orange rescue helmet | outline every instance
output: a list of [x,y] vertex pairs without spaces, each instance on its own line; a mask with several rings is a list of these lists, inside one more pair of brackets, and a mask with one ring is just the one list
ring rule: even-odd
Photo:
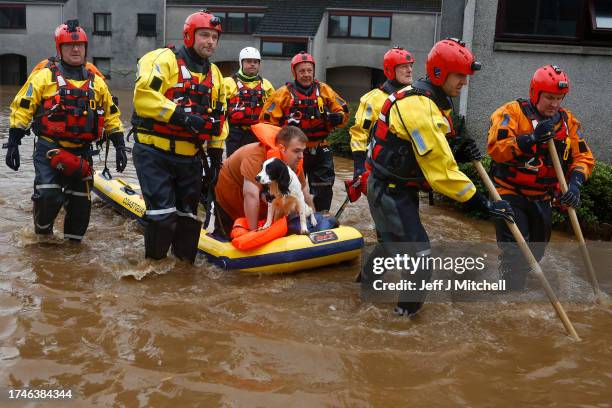
[[570,89],[569,79],[566,73],[557,66],[555,65],[546,65],[536,70],[531,81],[529,94],[531,103],[535,106],[539,100],[541,92],[548,92],[556,94],[568,94]]
[[390,80],[394,80],[396,77],[395,70],[396,66],[408,63],[414,63],[414,59],[412,54],[408,51],[402,48],[396,46],[389,50],[384,54],[383,63],[383,67],[384,75]]
[[291,71],[293,75],[294,79],[296,79],[295,67],[300,63],[304,62],[308,62],[312,63],[314,69],[316,64],[314,59],[311,54],[306,53],[305,51],[301,51],[301,52],[294,56],[291,60]]
[[201,10],[190,15],[186,18],[183,29],[184,41],[185,46],[190,48],[193,47],[195,39],[195,32],[199,29],[209,29],[214,30],[221,34],[222,31],[220,18],[205,10]]
[[79,25],[78,20],[69,20],[65,23],[60,25],[55,29],[54,35],[57,54],[61,59],[61,45],[68,43],[84,43],[87,51],[88,38],[85,32]]
[[426,63],[426,70],[431,83],[437,86],[443,85],[447,77],[451,73],[456,73],[468,75],[473,75],[474,72],[481,69],[481,64],[475,60],[475,58],[471,51],[466,47],[463,41],[453,38],[447,38],[436,43],[431,50],[428,55]]

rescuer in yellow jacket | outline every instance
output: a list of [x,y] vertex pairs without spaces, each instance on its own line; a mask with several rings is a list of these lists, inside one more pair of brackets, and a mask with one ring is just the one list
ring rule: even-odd
[[[187,17],[183,31],[185,45],[178,49],[165,48],[151,51],[139,60],[138,73],[134,95],[134,115],[132,121],[135,131],[134,162],[146,205],[145,257],[156,259],[165,258],[171,245],[174,256],[193,263],[197,252],[197,246],[202,222],[196,217],[202,183],[202,164],[200,157],[206,142],[210,166],[206,173],[212,179],[221,166],[223,150],[222,130],[225,117],[226,98],[221,74],[218,68],[208,60],[216,49],[221,31],[220,18],[201,10]],[[204,161],[204,166],[209,166],[208,161]]]
[[[491,202],[482,194],[478,192],[470,179],[460,171],[446,137],[454,132],[451,116],[452,106],[450,97],[458,96],[462,87],[467,83],[467,76],[480,69],[480,65],[463,43],[455,39],[446,39],[435,44],[428,56],[426,64],[427,78],[390,95],[382,107],[368,149],[368,162],[372,169],[368,179],[367,194],[371,214],[382,243],[410,243],[410,255],[414,257],[427,257],[430,252],[429,238],[420,220],[418,191],[432,189],[452,199],[489,212],[492,216],[512,220],[511,208],[506,201]],[[418,312],[426,296],[426,291],[404,291],[395,310],[397,314],[411,316]],[[372,260],[386,249],[379,244],[365,265],[362,284],[366,290],[372,289]],[[422,267],[405,278],[415,280],[416,288],[421,288],[422,282],[430,279],[432,271]],[[474,143],[464,154],[475,160],[480,159],[480,153]]]
[[57,57],[48,59],[45,65],[36,67],[11,104],[9,139],[7,145],[6,164],[16,172],[20,166],[19,146],[23,137],[28,134],[30,127],[38,137],[33,158],[35,171],[33,205],[35,234],[53,234],[54,221],[63,205],[65,207],[64,238],[79,243],[87,231],[91,211],[92,159],[93,152],[92,143],[98,141],[106,134],[115,146],[117,171],[122,172],[127,164],[127,159],[120,113],[102,77],[95,74],[94,70],[86,68],[87,36],[76,20],[70,20],[55,29],[55,41]]
[[318,81],[314,78],[315,66],[315,59],[309,54],[302,52],[293,57],[291,61],[291,70],[295,80],[276,90],[266,102],[260,116],[260,122],[267,123],[282,127],[289,125],[299,127],[305,133],[309,140],[307,148],[304,154],[304,170],[307,177],[311,194],[313,194],[316,211],[328,212],[331,205],[335,176],[332,153],[325,139],[334,128],[345,126],[349,118],[349,109],[345,101],[328,85]]
[[[557,196],[563,205],[577,207],[580,202],[580,188],[589,177],[595,164],[594,158],[581,129],[581,124],[571,112],[561,107],[561,103],[570,89],[569,79],[566,73],[557,66],[547,65],[536,70],[531,81],[529,99],[520,99],[505,104],[492,114],[488,140],[488,151],[492,159],[492,178],[501,197],[510,203],[514,211],[517,225],[538,261],[542,258],[551,235],[552,221],[552,200]],[[497,238],[502,254],[500,258],[500,272],[509,289],[519,290],[523,288],[530,268],[523,261],[513,236],[505,223],[496,221]],[[546,142],[553,140],[568,183],[568,191],[562,195]]]
[[226,157],[228,157],[241,146],[258,141],[250,127],[259,122],[259,117],[265,102],[275,90],[271,83],[259,75],[261,63],[260,51],[253,47],[246,47],[240,51],[239,58],[240,69],[230,77],[224,77],[224,83],[227,100],[227,118],[223,130],[225,139]]
[[355,116],[355,124],[349,129],[350,137],[350,147],[352,152],[354,163],[354,173],[353,178],[355,179],[365,172],[366,152],[371,130],[376,122],[381,109],[388,96],[413,82],[412,69],[414,58],[410,52],[399,47],[394,47],[386,52],[383,58],[383,72],[387,79],[381,86],[370,91],[361,97],[359,106]]

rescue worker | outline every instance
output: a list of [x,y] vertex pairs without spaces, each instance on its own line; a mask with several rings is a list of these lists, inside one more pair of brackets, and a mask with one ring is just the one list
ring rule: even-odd
[[246,47],[240,51],[239,58],[240,69],[230,77],[224,78],[228,110],[227,119],[223,130],[227,135],[225,144],[227,157],[243,145],[258,141],[249,127],[259,122],[259,117],[264,103],[274,91],[272,84],[267,79],[260,77],[261,56],[259,50],[253,47]]
[[281,129],[272,125],[262,123],[253,126],[253,131],[259,142],[245,145],[239,149],[225,161],[220,173],[218,182],[215,189],[216,201],[215,229],[224,235],[228,236],[236,219],[246,217],[248,222],[249,230],[257,230],[258,220],[266,219],[267,205],[260,205],[264,197],[259,198],[263,187],[254,179],[262,169],[262,165],[267,159],[275,157],[282,160],[295,171],[301,184],[306,203],[313,206],[313,198],[308,192],[302,164],[308,139],[304,133],[298,128],[290,126]]
[[35,233],[43,235],[52,234],[55,220],[61,207],[65,206],[64,238],[76,242],[81,242],[88,227],[91,209],[92,166],[93,142],[100,140],[105,134],[111,140],[116,150],[116,170],[122,173],[127,163],[127,159],[120,113],[103,79],[85,67],[88,41],[86,33],[78,24],[78,20],[70,20],[57,27],[54,34],[57,58],[50,58],[45,66],[32,74],[17,94],[11,105],[9,140],[7,144],[6,165],[17,172],[20,166],[19,146],[23,137],[28,134],[30,127],[38,137],[35,145],[33,159],[35,172],[34,191],[32,196]]
[[387,79],[380,87],[374,89],[363,95],[360,99],[360,104],[355,116],[355,124],[351,127],[349,131],[351,139],[350,145],[354,162],[354,170],[353,179],[357,178],[366,171],[365,165],[366,159],[366,150],[371,130],[376,122],[382,106],[389,95],[408,85],[412,84],[413,80],[412,74],[412,70],[414,59],[410,52],[400,47],[393,47],[384,54],[383,61],[383,70],[384,74]]
[[[382,243],[410,243],[411,256],[428,256],[430,252],[429,238],[419,218],[419,191],[432,189],[452,199],[489,212],[492,216],[512,220],[510,205],[506,201],[491,202],[482,194],[478,192],[470,179],[459,170],[448,143],[446,135],[454,132],[451,116],[452,106],[451,97],[458,96],[469,75],[480,69],[480,65],[463,42],[455,39],[445,39],[435,44],[428,55],[426,63],[427,78],[392,94],[383,104],[368,149],[368,163],[372,168],[367,187],[367,196],[371,214]],[[411,297],[404,291],[394,311],[400,315],[411,316],[419,312],[427,292],[417,292]],[[362,283],[366,287],[372,283],[372,260],[387,249],[382,245],[378,245],[364,268]],[[418,288],[431,277],[431,271],[422,268],[406,279],[414,279]],[[480,160],[480,153],[477,148],[468,150],[472,160]]]
[[220,18],[203,10],[187,16],[183,29],[184,43],[180,48],[160,48],[146,54],[139,61],[138,74],[134,94],[134,116],[135,144],[133,150],[133,158],[146,206],[145,257],[155,259],[166,258],[169,247],[177,258],[194,263],[202,222],[196,217],[202,182],[202,164],[203,144],[206,143],[212,174],[221,167],[223,148],[222,131],[226,99],[220,71],[209,59],[217,47],[221,31]]
[[326,141],[327,136],[335,127],[343,127],[349,119],[349,109],[346,103],[330,86],[315,79],[315,59],[309,54],[303,51],[293,57],[291,61],[291,69],[295,82],[289,82],[272,94],[265,104],[260,117],[261,122],[281,126],[296,126],[303,130],[309,140],[304,155],[304,169],[307,177],[310,190],[314,197],[315,210],[319,212],[329,212],[332,199],[335,176],[332,153]]
[[[570,111],[561,107],[561,103],[570,90],[569,78],[563,70],[553,65],[547,65],[538,69],[534,74],[530,84],[529,99],[520,99],[504,104],[492,114],[488,138],[488,152],[492,159],[492,176],[497,190],[503,199],[508,201],[513,209],[517,225],[538,261],[543,257],[546,245],[550,240],[552,220],[552,200],[558,196],[561,204],[576,208],[580,203],[580,188],[589,177],[595,164],[593,155],[586,141],[579,121]],[[496,221],[496,232],[498,244],[502,250],[500,258],[500,272],[509,289],[518,290],[524,288],[529,267],[524,261],[516,244],[512,234],[504,223]],[[562,195],[547,145],[553,139],[568,185],[568,191]]]

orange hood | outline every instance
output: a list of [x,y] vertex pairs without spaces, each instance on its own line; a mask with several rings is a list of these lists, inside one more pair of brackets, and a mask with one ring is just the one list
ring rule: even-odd
[[[262,145],[263,144],[266,148],[266,160],[272,158],[277,158],[282,160],[282,155],[278,146],[276,143],[276,137],[282,127],[280,127],[265,123],[259,123],[251,126],[252,131]],[[298,176],[303,172],[303,158],[298,163],[296,173]]]

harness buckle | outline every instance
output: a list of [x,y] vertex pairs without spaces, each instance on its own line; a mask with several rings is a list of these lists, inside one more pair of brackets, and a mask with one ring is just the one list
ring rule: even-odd
[[49,160],[50,159],[55,156],[59,154],[60,153],[60,149],[49,149],[51,150],[47,151],[46,156]]

